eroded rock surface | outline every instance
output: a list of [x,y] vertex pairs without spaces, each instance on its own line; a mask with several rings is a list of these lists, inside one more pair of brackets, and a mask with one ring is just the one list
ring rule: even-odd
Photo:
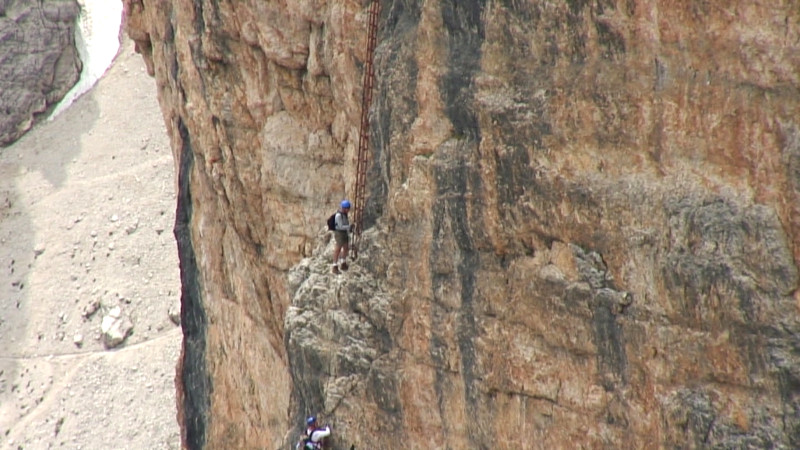
[[336,448],[395,448],[762,447],[794,448],[800,445],[800,336],[797,262],[800,258],[800,93],[800,13],[795,2],[672,3],[644,1],[497,2],[441,0],[421,2],[382,0],[364,239],[359,260],[340,278],[327,273],[331,247],[320,235],[325,219],[353,186],[368,1],[239,2],[126,0],[128,30],[155,76],[181,179],[176,229],[182,266],[184,347],[179,389],[184,443],[191,448],[276,448],[294,439],[305,414],[316,413],[334,425]]
[[41,1],[5,0],[0,3],[0,145],[5,145],[15,140],[31,127],[37,115],[59,101],[79,79],[82,66],[75,43],[75,25],[80,9],[76,0],[45,0]]

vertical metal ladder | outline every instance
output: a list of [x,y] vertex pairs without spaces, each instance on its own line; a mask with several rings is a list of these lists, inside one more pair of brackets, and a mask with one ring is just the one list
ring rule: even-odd
[[369,8],[367,47],[365,58],[361,112],[361,118],[359,138],[357,158],[353,222],[356,228],[353,245],[353,258],[357,257],[359,243],[363,226],[363,215],[366,198],[365,197],[366,174],[369,161],[369,136],[370,132],[369,113],[372,100],[372,92],[374,84],[374,72],[373,61],[377,38],[378,23],[380,14],[380,0],[373,0]]

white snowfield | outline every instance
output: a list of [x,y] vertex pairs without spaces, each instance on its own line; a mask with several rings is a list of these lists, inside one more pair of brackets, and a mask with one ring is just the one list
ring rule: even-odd
[[49,117],[50,121],[66,109],[79,97],[93,87],[110,66],[119,51],[123,9],[121,0],[78,0],[81,10],[78,19],[75,36],[79,54],[83,64],[80,79],[59,103]]

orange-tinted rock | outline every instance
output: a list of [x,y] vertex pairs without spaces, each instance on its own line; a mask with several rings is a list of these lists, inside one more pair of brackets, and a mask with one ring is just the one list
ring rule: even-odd
[[127,0],[128,29],[153,68],[176,157],[180,188],[176,229],[182,265],[184,348],[179,385],[184,440],[190,448],[276,448],[294,440],[307,413],[333,423],[336,448],[407,448],[750,447],[800,445],[800,336],[797,262],[800,257],[800,95],[798,91],[800,12],[793,2],[734,2],[725,5],[639,1],[589,2],[382,1],[365,226],[359,259],[344,276],[329,274],[332,245],[321,237],[325,219],[343,197],[352,196],[368,1],[240,2]]

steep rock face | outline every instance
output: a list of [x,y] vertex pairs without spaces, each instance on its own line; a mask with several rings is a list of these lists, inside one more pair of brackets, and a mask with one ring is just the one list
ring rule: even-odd
[[30,128],[37,113],[43,112],[62,98],[79,78],[82,64],[79,58],[74,36],[79,7],[75,0],[47,0],[34,2],[22,0],[2,0],[0,4],[0,145],[5,145],[17,139]]
[[176,156],[180,191],[176,229],[182,263],[184,352],[178,383],[185,443],[192,448],[277,448],[294,438],[304,414],[317,413],[335,424],[337,447],[377,448],[646,447],[797,447],[800,443],[800,336],[797,262],[800,258],[800,14],[793,1],[672,4],[648,1],[548,2],[382,0],[364,238],[358,262],[341,278],[326,273],[332,245],[320,234],[325,218],[352,187],[368,1],[233,2],[125,0],[129,30],[158,82],[160,99]]

